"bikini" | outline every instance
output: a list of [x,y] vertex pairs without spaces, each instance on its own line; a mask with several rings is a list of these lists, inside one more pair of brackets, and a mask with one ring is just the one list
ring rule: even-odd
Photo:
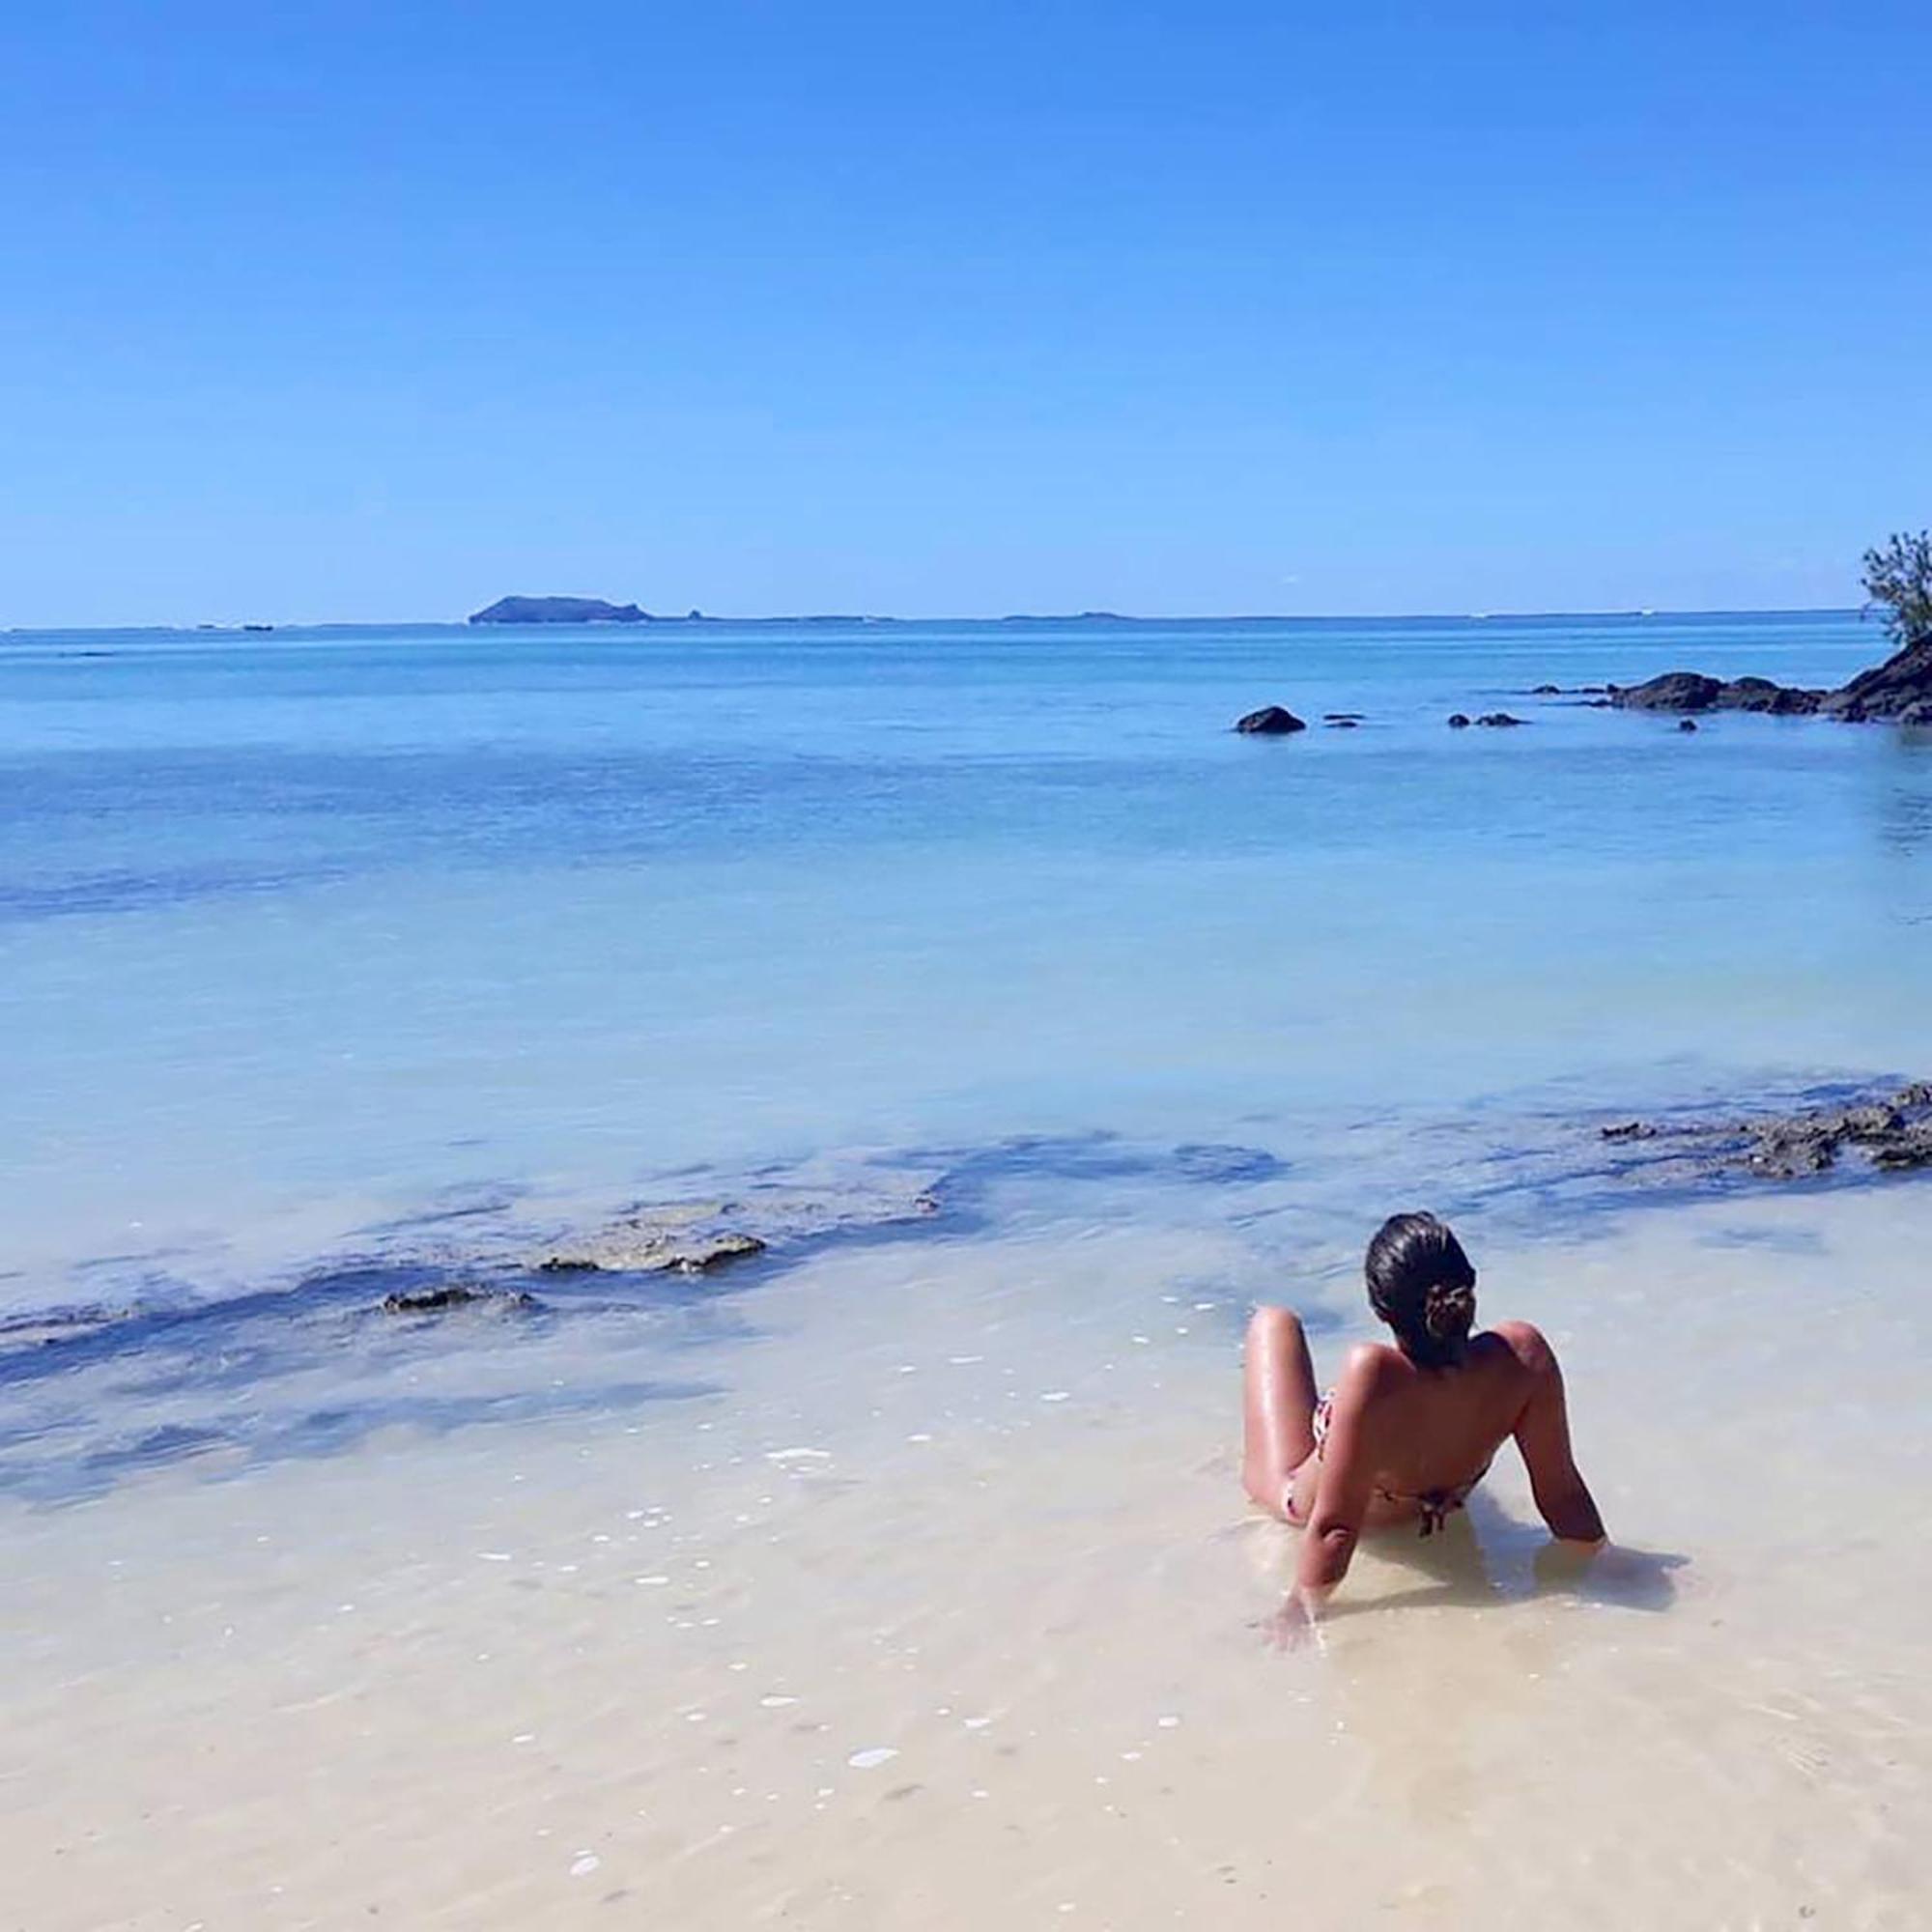
[[[1420,1516],[1420,1535],[1425,1539],[1446,1526],[1447,1516],[1463,1507],[1467,1498],[1488,1472],[1492,1457],[1470,1478],[1463,1483],[1415,1494],[1404,1494],[1377,1485],[1374,1493],[1394,1505],[1414,1507]],[[1331,1426],[1334,1396],[1332,1390],[1322,1395],[1313,1414],[1312,1425],[1316,1457],[1320,1460]],[[1300,1521],[1293,1512],[1292,1487],[1286,1512],[1292,1520]]]

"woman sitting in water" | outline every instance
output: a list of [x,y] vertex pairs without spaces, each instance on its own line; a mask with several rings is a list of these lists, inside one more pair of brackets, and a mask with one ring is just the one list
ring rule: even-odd
[[1560,1367],[1545,1337],[1527,1322],[1510,1321],[1473,1335],[1476,1273],[1452,1231],[1433,1214],[1408,1212],[1386,1220],[1368,1247],[1365,1268],[1370,1305],[1393,1332],[1397,1347],[1369,1342],[1353,1348],[1338,1385],[1319,1399],[1302,1323],[1292,1310],[1264,1306],[1252,1319],[1246,1342],[1243,1487],[1255,1503],[1305,1531],[1293,1601],[1311,1616],[1343,1578],[1362,1529],[1416,1520],[1425,1538],[1464,1503],[1504,1440],[1514,1437],[1529,1475],[1536,1504],[1553,1537],[1596,1548],[1605,1541],[1602,1520],[1573,1458]]

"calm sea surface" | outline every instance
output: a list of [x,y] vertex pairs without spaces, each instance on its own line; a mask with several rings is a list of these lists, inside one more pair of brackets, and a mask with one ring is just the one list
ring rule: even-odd
[[[1928,1547],[1886,1532],[1928,1462],[1925,1179],[1765,1184],[1668,1171],[1671,1142],[1605,1142],[1601,1122],[1932,1069],[1932,733],[1727,717],[1696,732],[1529,693],[1689,667],[1834,683],[1883,648],[1849,615],[1506,621],[378,630],[0,638],[0,1699],[17,1776],[0,1781],[0,1862],[34,1925],[560,1924],[589,1909],[682,1926],[1040,1923],[1277,1923],[1285,1882],[1314,1923],[1917,1925],[1926,1892]],[[1486,1317],[1531,1316],[1563,1351],[1579,1448],[1618,1547],[1585,1571],[1551,1568],[1514,1456],[1438,1539],[1369,1539],[1320,1647],[1273,1657],[1258,1643],[1295,1556],[1238,1497],[1235,1355],[1253,1300],[1293,1299],[1326,1373],[1363,1333],[1362,1240],[1391,1207],[1450,1212],[1479,1258]],[[541,1271],[550,1244],[630,1201],[686,1198],[768,1217],[769,1253],[699,1278]],[[1316,724],[1290,742],[1237,738],[1234,718],[1276,700]],[[481,1280],[519,1294],[413,1313],[392,1292]],[[1503,706],[1527,728],[1449,731],[1446,714]]]
[[[1884,654],[1879,633],[1847,613],[1517,620],[687,626],[576,631],[368,628],[239,634],[19,634],[0,638],[0,1022],[9,1103],[0,1125],[0,1310],[139,1292],[238,1293],[368,1221],[476,1187],[626,1188],[677,1168],[1050,1133],[1268,1139],[1267,1121],[1433,1120],[1538,1095],[1615,1108],[1813,1078],[1932,1070],[1932,741],[1885,727],[1724,717],[1700,731],[1526,694],[1684,667],[1830,684]],[[1236,738],[1236,715],[1279,699],[1316,725],[1291,742]],[[1445,714],[1507,706],[1534,723],[1520,731],[1447,730]],[[1328,711],[1364,713],[1359,730],[1322,729]]]

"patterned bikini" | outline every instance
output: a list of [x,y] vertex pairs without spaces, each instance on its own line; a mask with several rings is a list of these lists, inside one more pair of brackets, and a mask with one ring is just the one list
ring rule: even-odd
[[[1377,1484],[1375,1493],[1394,1505],[1415,1507],[1420,1517],[1420,1535],[1425,1539],[1446,1526],[1447,1516],[1463,1507],[1467,1498],[1488,1472],[1492,1457],[1470,1478],[1460,1484],[1414,1494],[1399,1493]],[[1313,1414],[1312,1423],[1316,1457],[1321,1459],[1332,1423],[1334,1391],[1323,1393]],[[1292,1492],[1287,1512],[1293,1521],[1302,1521],[1293,1512]]]

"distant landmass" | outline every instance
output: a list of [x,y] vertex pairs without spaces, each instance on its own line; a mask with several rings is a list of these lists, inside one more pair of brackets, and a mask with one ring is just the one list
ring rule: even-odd
[[[719,619],[695,608],[682,617],[649,612],[634,603],[619,605],[602,599],[565,596],[506,596],[469,616],[467,623],[516,625],[601,623],[686,623],[728,621],[746,625],[879,625],[914,621],[892,615],[858,613],[796,613]],[[1011,613],[993,620],[1008,625],[1051,625],[1175,621],[1138,618],[1108,611],[1090,610],[1072,613]]]
[[469,624],[577,624],[596,622],[639,623],[652,621],[649,613],[634,603],[618,605],[600,599],[565,596],[505,596],[467,618]]

